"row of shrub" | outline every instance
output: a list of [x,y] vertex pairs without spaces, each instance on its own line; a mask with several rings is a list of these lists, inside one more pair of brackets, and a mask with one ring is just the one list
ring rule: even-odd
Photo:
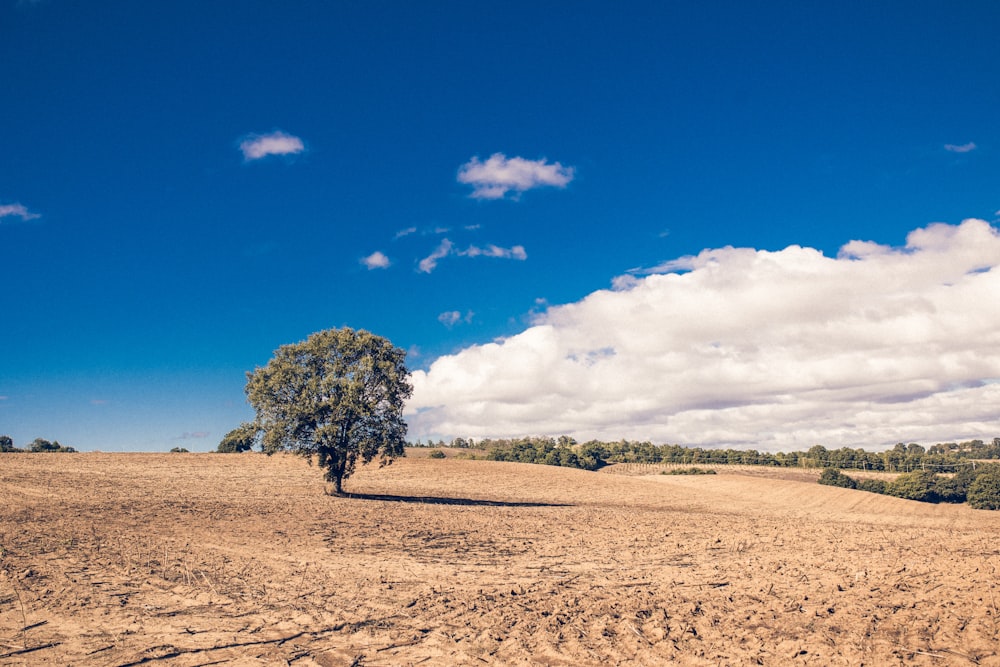
[[716,470],[696,467],[692,467],[688,468],[679,468],[663,471],[661,475],[712,475],[717,474]]
[[63,446],[57,441],[51,442],[41,438],[37,438],[25,448],[21,448],[15,447],[12,438],[6,435],[0,435],[0,453],[42,453],[49,452],[72,453],[77,452],[73,447]]
[[1000,509],[1000,465],[969,463],[952,475],[943,475],[932,471],[920,470],[902,474],[892,480],[868,479],[855,479],[834,468],[824,468],[818,483],[859,490],[929,503],[967,503],[974,508],[995,510]]

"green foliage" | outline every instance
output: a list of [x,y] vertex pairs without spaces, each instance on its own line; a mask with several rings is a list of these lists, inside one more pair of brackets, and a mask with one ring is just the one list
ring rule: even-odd
[[487,460],[533,463],[593,470],[604,464],[589,451],[583,454],[578,454],[574,441],[569,438],[560,438],[558,441],[552,438],[545,437],[541,438],[526,438],[510,441],[485,440],[480,444],[489,448],[486,456]]
[[170,453],[190,453],[188,449],[181,447],[174,447],[169,450]]
[[0,435],[0,453],[18,453],[25,451],[16,447],[15,448],[12,438],[6,435]]
[[885,494],[887,484],[885,480],[877,479],[858,479],[856,488],[859,490],[880,494]]
[[[918,501],[936,503],[940,502],[961,503],[968,501],[972,505],[972,488],[980,478],[995,472],[1000,480],[1000,466],[979,466],[978,469],[969,464],[958,468],[954,475],[947,476],[928,471],[920,470],[903,474],[891,481],[876,479],[867,479],[855,480],[834,469],[825,469],[820,479],[820,483],[846,487]],[[982,502],[985,509],[991,502],[992,493],[988,483],[984,481],[975,487],[982,492]],[[996,502],[1000,507],[1000,490],[995,495]]]
[[220,453],[241,453],[246,451],[250,451],[260,438],[260,430],[257,425],[251,422],[245,422],[225,435],[217,447],[216,451]]
[[713,475],[717,474],[717,471],[713,469],[708,469],[696,467],[691,467],[687,468],[678,468],[662,472],[663,475]]
[[51,442],[41,438],[37,438],[30,444],[30,451],[38,453],[74,453],[77,451],[74,448],[61,445],[58,441]]
[[335,493],[342,494],[342,482],[352,474],[358,460],[368,463],[378,455],[381,466],[404,454],[406,424],[402,417],[404,402],[412,393],[404,351],[393,346],[388,340],[365,331],[345,328],[315,332],[304,341],[280,347],[266,366],[247,374],[246,394],[257,414],[256,423],[262,434],[262,445],[265,452],[289,451],[308,458],[317,457],[327,480],[334,483]]
[[42,438],[37,438],[29,445],[28,449],[19,448],[15,447],[12,439],[5,434],[0,437],[0,453],[22,453],[26,452],[41,453],[74,453],[77,451],[72,447],[62,445],[57,441],[51,442]]
[[957,472],[953,476],[949,477],[939,476],[937,481],[936,490],[941,498],[942,502],[955,503],[963,503],[967,501],[967,495],[969,487],[983,469],[981,466],[978,472],[973,465],[968,464],[958,468]]
[[922,470],[903,474],[890,482],[886,486],[886,494],[906,499],[935,503],[940,502],[941,497],[937,490],[938,477],[936,473]]
[[988,466],[978,474],[969,485],[967,493],[967,501],[970,506],[977,509],[983,509],[996,510],[1000,509],[1000,466]]
[[434,459],[442,459],[447,458],[443,451],[439,450],[435,450],[429,453],[428,457]]
[[857,488],[857,482],[850,477],[842,473],[839,469],[833,468],[825,468],[822,472],[818,481],[821,484],[852,489]]

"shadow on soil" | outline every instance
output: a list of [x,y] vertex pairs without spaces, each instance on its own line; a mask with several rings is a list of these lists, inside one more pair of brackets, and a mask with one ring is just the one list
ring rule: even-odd
[[523,502],[498,501],[474,499],[425,496],[409,496],[355,493],[345,493],[342,497],[354,499],[410,503],[470,506],[503,507],[566,507],[571,505],[563,503]]

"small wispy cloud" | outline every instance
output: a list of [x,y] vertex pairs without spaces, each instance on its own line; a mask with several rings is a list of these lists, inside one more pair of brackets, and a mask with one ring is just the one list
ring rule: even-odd
[[106,399],[91,399],[90,404],[94,406],[100,406],[108,404],[110,402]]
[[417,232],[417,227],[414,226],[398,231],[393,238],[393,240],[397,240],[413,234]]
[[291,155],[303,152],[305,148],[303,141],[298,137],[280,131],[276,131],[269,134],[249,134],[241,141],[239,146],[244,156],[245,161],[251,161],[274,155]]
[[436,249],[428,256],[422,259],[418,264],[418,271],[425,273],[430,273],[436,268],[438,260],[442,259],[451,253],[453,246],[452,242],[447,239],[443,239]]
[[466,251],[457,251],[458,256],[475,257],[480,256],[521,260],[527,260],[527,255],[523,246],[517,245],[510,248],[504,248],[491,244],[483,248],[476,246],[470,246]]
[[387,268],[391,265],[391,261],[386,255],[379,251],[375,251],[371,255],[361,258],[360,263],[370,270]]
[[208,437],[210,433],[203,431],[198,431],[194,432],[185,432],[175,438],[179,440],[202,439]]
[[6,217],[17,217],[24,221],[40,218],[40,214],[30,212],[26,207],[19,203],[12,204],[0,204],[0,221]]
[[517,199],[522,192],[544,186],[564,188],[574,178],[574,168],[565,167],[558,162],[550,163],[543,159],[533,161],[518,157],[507,158],[503,153],[495,153],[484,162],[476,156],[460,167],[457,178],[458,182],[473,186],[472,198],[485,199],[501,199],[512,193],[512,198]]
[[449,311],[441,313],[438,317],[438,321],[445,325],[449,329],[460,323],[471,323],[474,316],[473,312],[469,311],[464,315],[459,311]]
[[451,241],[446,238],[437,247],[433,252],[418,263],[418,271],[425,273],[430,273],[437,267],[438,261],[450,255],[473,258],[478,257],[486,257],[518,260],[523,261],[527,259],[527,254],[523,245],[517,245],[507,248],[490,244],[484,247],[472,245],[465,249],[457,249]]
[[967,153],[972,151],[976,149],[977,145],[973,142],[969,142],[961,145],[951,144],[945,144],[943,148],[947,151],[957,153]]

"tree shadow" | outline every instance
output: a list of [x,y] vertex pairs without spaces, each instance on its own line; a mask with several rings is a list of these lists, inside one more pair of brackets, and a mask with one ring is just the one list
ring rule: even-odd
[[573,505],[562,503],[499,501],[478,499],[425,496],[408,496],[361,493],[344,493],[341,497],[354,499],[409,503],[491,507],[568,507]]

